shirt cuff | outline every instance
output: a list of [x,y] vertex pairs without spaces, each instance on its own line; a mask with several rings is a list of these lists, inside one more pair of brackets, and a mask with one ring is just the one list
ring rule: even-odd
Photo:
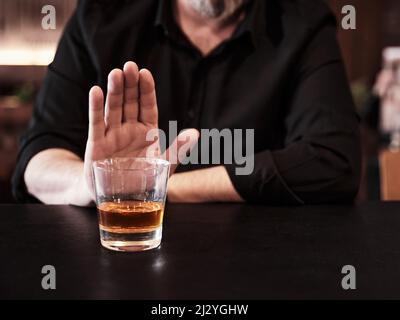
[[304,203],[290,188],[280,174],[276,166],[271,152],[267,150],[257,154],[254,157],[254,169],[252,173],[248,175],[236,175],[236,168],[240,168],[242,166],[235,164],[224,165],[232,182],[236,190],[245,201],[251,203],[258,203],[274,205],[300,205]]
[[44,150],[54,148],[59,148],[68,150],[78,155],[80,154],[79,148],[73,145],[65,139],[56,135],[43,135],[30,140],[29,142],[22,146],[18,156],[17,165],[14,171],[12,179],[12,188],[13,194],[15,198],[18,202],[28,203],[37,202],[35,203],[41,202],[30,194],[27,189],[24,178],[24,174],[27,166],[29,162],[35,155]]

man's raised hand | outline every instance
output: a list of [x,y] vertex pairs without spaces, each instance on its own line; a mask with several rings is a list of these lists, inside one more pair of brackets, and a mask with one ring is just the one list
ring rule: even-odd
[[[112,70],[108,76],[107,95],[104,104],[104,95],[100,87],[94,85],[89,94],[89,131],[85,155],[84,168],[85,179],[90,192],[93,197],[92,182],[92,173],[91,166],[93,161],[113,157],[145,157],[150,146],[154,149],[154,143],[159,144],[156,140],[147,141],[146,136],[149,131],[158,127],[158,113],[156,97],[155,84],[152,74],[146,69],[139,70],[137,65],[133,62],[127,62],[124,66],[123,70],[117,69]],[[192,148],[198,136],[197,130],[191,129],[184,132],[185,137],[192,137]],[[187,147],[182,138],[178,136],[174,143],[175,147],[170,149],[178,151],[183,144]],[[171,156],[171,152],[166,151],[167,159]],[[159,153],[154,156],[161,156]]]

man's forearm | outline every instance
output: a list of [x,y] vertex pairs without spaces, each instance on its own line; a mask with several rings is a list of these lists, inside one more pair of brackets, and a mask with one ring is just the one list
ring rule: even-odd
[[92,200],[86,186],[83,171],[83,161],[76,155],[69,151],[61,149],[49,149],[41,152],[34,156],[29,162],[24,175],[25,182],[28,192],[44,203],[49,204],[70,204],[82,206],[87,206],[91,204]]
[[177,173],[172,175],[169,182],[168,193],[168,201],[173,202],[189,202],[193,203],[208,202],[243,202],[243,200],[237,192],[234,187],[225,168],[221,166],[181,173]]
[[[69,151],[61,149],[49,149],[39,153],[31,159],[26,169],[24,177],[28,192],[44,203],[49,204],[70,204],[82,206],[87,206],[91,204],[92,200],[86,186],[83,171],[83,161],[77,156]],[[173,174],[170,179],[168,187],[168,200],[171,202],[190,202],[194,203],[205,202],[242,202],[243,200],[234,188],[230,179],[224,167],[218,166],[189,172]]]

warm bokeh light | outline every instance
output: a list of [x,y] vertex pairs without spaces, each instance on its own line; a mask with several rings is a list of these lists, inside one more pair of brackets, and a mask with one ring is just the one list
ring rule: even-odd
[[1,48],[0,53],[0,65],[11,66],[20,66],[27,65],[38,66],[42,66],[50,64],[54,57],[55,50],[55,46],[37,47],[35,48],[20,46],[13,48]]

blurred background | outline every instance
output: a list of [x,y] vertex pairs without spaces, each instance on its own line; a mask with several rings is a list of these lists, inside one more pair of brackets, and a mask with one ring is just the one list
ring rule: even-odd
[[[358,201],[383,199],[387,200],[400,199],[400,163],[398,150],[400,146],[400,49],[400,0],[327,0],[338,20],[338,37],[357,109],[362,119],[362,133],[364,158],[362,185],[358,197]],[[13,202],[10,187],[10,180],[16,159],[20,135],[27,127],[31,114],[34,100],[47,66],[52,60],[62,29],[76,6],[77,0],[0,0],[0,202]],[[340,23],[343,17],[342,8],[347,5],[352,5],[356,8],[357,26],[356,30],[343,30]],[[43,30],[41,24],[43,16],[41,10],[44,5],[53,5],[56,9],[56,17],[57,25],[55,30]]]

